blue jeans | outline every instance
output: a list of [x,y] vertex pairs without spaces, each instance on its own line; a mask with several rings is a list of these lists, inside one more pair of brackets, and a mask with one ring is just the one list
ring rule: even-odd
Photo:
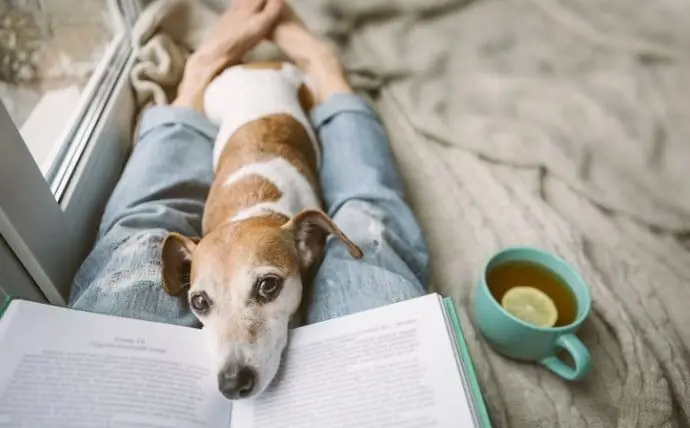
[[[217,130],[202,114],[188,109],[162,106],[149,109],[144,113],[138,142],[105,210],[96,244],[76,275],[69,302],[74,308],[109,314],[191,326],[198,326],[183,297],[168,296],[162,288],[160,251],[163,238],[171,231],[194,237],[200,235],[203,206],[213,177],[211,164],[213,143]],[[332,97],[312,111],[311,119],[322,145],[321,182],[326,211],[349,237],[363,249],[363,260],[354,260],[342,245],[328,245],[323,263],[316,277],[306,322],[312,323],[424,295],[428,261],[428,253],[419,225],[404,198],[403,187],[392,157],[386,133],[376,113],[356,95],[340,94]]]

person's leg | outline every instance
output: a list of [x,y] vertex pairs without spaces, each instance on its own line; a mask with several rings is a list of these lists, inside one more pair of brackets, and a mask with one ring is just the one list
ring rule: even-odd
[[156,107],[145,112],[140,130],[139,140],[117,185],[106,207],[95,246],[82,265],[76,276],[71,290],[70,305],[76,308],[96,312],[173,323],[192,325],[196,323],[184,300],[166,294],[161,285],[160,249],[162,241],[169,232],[176,232],[190,236],[199,236],[203,208],[213,176],[211,165],[213,140],[217,131],[203,115],[191,109],[171,107]]
[[322,158],[320,178],[326,211],[336,223],[364,252],[363,260],[353,260],[341,243],[332,239],[328,242],[324,260],[306,297],[310,300],[307,322],[315,322],[419,296],[427,292],[425,287],[428,265],[428,253],[419,224],[404,198],[404,190],[393,160],[386,133],[375,112],[361,99],[353,94],[338,58],[324,41],[308,30],[291,8],[286,5],[281,20],[274,30],[272,40],[308,75],[317,105],[311,115],[322,146]]
[[120,179],[109,200],[102,218],[99,233],[99,239],[117,227],[139,229],[149,229],[162,228],[192,236],[200,234],[201,215],[213,176],[211,164],[211,154],[217,129],[199,112],[186,108],[160,106],[144,111],[138,140]]
[[[412,272],[409,266],[397,253],[395,247],[387,238],[386,225],[376,214],[372,214],[366,204],[351,201],[334,218],[339,227],[360,246],[364,253],[364,259],[354,260],[339,240],[330,240],[327,247],[326,256],[312,287],[307,322],[313,323],[378,307],[423,295],[427,292],[425,285]],[[417,227],[411,223],[412,228]]]
[[308,322],[312,323],[396,302],[425,294],[428,265],[428,252],[419,224],[404,198],[404,190],[390,151],[387,135],[375,112],[361,99],[351,94],[338,94],[330,97],[312,113],[312,118],[323,147],[321,178],[326,209],[339,227],[363,250],[364,259],[354,260],[338,240],[332,239],[328,242],[325,258],[311,290]]

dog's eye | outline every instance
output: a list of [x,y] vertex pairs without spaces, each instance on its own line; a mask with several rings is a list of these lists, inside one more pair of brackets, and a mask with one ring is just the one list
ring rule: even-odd
[[206,314],[209,310],[212,304],[211,300],[206,293],[202,291],[198,293],[191,296],[190,301],[191,306],[197,313],[202,314]]
[[268,275],[261,278],[257,281],[256,293],[258,297],[262,300],[266,301],[271,300],[278,294],[282,285],[282,279],[274,275]]

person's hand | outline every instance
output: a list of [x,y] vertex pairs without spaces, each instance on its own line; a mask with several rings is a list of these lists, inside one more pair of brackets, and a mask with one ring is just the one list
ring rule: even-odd
[[322,102],[332,95],[338,93],[351,93],[352,89],[348,83],[341,63],[336,54],[327,43],[309,30],[289,6],[285,5],[282,10],[281,16],[270,37],[297,66],[304,71],[314,84],[316,101],[318,103]]
[[202,112],[203,94],[207,86],[220,71],[229,66],[239,63],[246,52],[268,35],[280,16],[285,0],[234,0],[231,6],[224,12],[216,26],[208,34],[199,47],[188,59],[185,68],[183,78],[178,88],[178,93],[173,105],[191,107]]

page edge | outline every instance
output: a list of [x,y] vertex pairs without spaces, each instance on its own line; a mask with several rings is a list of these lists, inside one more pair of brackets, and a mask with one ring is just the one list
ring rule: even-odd
[[459,359],[458,363],[459,369],[463,371],[462,376],[468,384],[469,389],[468,393],[472,402],[472,406],[476,421],[484,428],[492,428],[491,420],[488,413],[481,390],[479,386],[476,374],[462,330],[461,326],[454,302],[451,297],[441,297],[441,303],[443,311],[449,323],[449,332],[451,340],[456,346]]

